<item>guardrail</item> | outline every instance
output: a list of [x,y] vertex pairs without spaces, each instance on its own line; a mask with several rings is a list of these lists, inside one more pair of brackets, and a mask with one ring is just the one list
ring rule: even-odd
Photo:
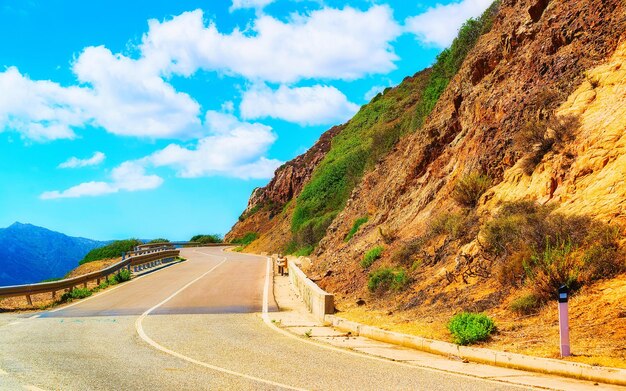
[[98,271],[75,277],[57,281],[13,286],[0,287],[0,298],[14,297],[19,296],[25,296],[29,304],[32,305],[31,295],[45,293],[52,293],[53,301],[56,297],[56,292],[64,290],[71,290],[80,285],[87,286],[88,282],[96,280],[98,285],[103,280],[125,268],[129,270],[134,267],[136,271],[141,270],[146,266],[153,266],[166,259],[178,257],[181,252],[171,246],[162,246],[164,247],[152,248],[130,252],[127,254],[123,254],[123,259],[119,262]]
[[228,245],[228,243],[210,243],[188,242],[164,242],[160,243],[148,243],[140,245],[135,248],[137,250],[148,249],[158,247],[168,246],[177,247],[216,247]]

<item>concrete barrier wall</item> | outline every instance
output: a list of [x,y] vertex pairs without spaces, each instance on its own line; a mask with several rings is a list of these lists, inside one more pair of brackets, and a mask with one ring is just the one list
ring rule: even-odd
[[327,293],[317,286],[314,282],[307,278],[305,274],[293,261],[289,260],[288,262],[289,278],[292,285],[301,298],[305,303],[311,313],[319,319],[323,321],[325,315],[334,313],[334,295]]

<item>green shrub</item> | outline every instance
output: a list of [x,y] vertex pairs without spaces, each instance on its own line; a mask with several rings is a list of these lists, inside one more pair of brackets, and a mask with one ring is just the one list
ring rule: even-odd
[[220,235],[216,234],[199,234],[201,235],[196,235],[191,238],[190,241],[199,243],[204,244],[218,243],[222,243],[223,241],[222,237]]
[[80,299],[88,297],[92,295],[92,291],[86,288],[75,288],[70,291],[63,294],[61,298],[61,301],[70,301],[76,299]]
[[170,240],[163,238],[157,238],[148,242],[149,244],[160,243],[169,243],[170,241]]
[[381,268],[369,274],[368,288],[370,292],[385,292],[389,290],[400,291],[406,288],[410,281],[410,279],[403,268]]
[[511,303],[510,308],[513,311],[518,313],[522,315],[528,315],[534,313],[542,304],[540,299],[536,295],[532,294],[527,294],[516,299]]
[[114,277],[117,282],[119,283],[123,282],[128,281],[131,279],[131,274],[130,270],[126,269],[121,269]]
[[111,286],[113,285],[117,285],[119,282],[115,275],[111,276],[109,276],[106,280],[107,285]]
[[137,239],[130,239],[124,240],[114,241],[104,246],[90,251],[79,263],[81,265],[85,263],[91,262],[99,260],[121,257],[123,252],[127,252],[131,251],[135,247],[143,243]]
[[360,227],[368,221],[368,217],[364,216],[355,220],[351,229],[348,233],[344,239],[345,242],[348,242],[358,231]]
[[370,267],[376,260],[380,258],[383,252],[384,248],[381,246],[376,246],[367,252],[362,259],[360,263],[361,267],[366,268]]
[[259,235],[258,233],[254,232],[249,232],[245,234],[244,235],[244,236],[231,240],[232,245],[233,244],[238,244],[244,247],[250,244],[257,239],[258,239]]
[[452,335],[454,342],[460,345],[469,345],[479,341],[483,341],[487,339],[491,333],[495,330],[495,323],[491,318],[484,314],[480,314],[464,312],[456,315],[452,318],[448,324],[448,329]]
[[452,196],[460,205],[471,208],[475,207],[484,192],[491,187],[492,181],[489,176],[477,173],[472,173],[460,179],[457,183],[452,194]]

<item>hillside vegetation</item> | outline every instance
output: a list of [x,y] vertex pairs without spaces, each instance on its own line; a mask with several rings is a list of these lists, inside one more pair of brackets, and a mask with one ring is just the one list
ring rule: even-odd
[[121,257],[122,253],[131,251],[137,246],[143,244],[139,239],[128,239],[126,240],[122,240],[114,241],[104,246],[95,249],[86,254],[84,258],[79,263],[79,265],[95,261]]

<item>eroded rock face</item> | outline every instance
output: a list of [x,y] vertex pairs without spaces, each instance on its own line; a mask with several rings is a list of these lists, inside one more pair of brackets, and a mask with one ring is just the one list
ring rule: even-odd
[[[607,216],[618,213],[624,199],[617,179],[624,176],[619,160],[624,151],[619,148],[626,118],[616,106],[624,102],[616,98],[622,85],[614,84],[624,76],[607,70],[618,68],[611,56],[621,57],[618,43],[626,30],[626,9],[622,1],[515,1],[503,1],[492,30],[482,37],[466,59],[421,130],[401,140],[397,147],[385,160],[366,175],[353,193],[345,209],[334,221],[316,252],[320,273],[323,268],[332,267],[336,272],[320,284],[334,292],[345,292],[349,297],[366,294],[367,274],[359,272],[358,261],[366,250],[376,245],[385,245],[387,254],[393,253],[399,244],[422,233],[433,217],[444,211],[453,211],[458,207],[450,196],[456,182],[466,174],[477,171],[487,173],[497,186],[482,196],[478,210],[479,216],[486,215],[503,199],[532,198],[544,203],[549,201],[563,203],[562,208],[579,201],[577,211]],[[524,153],[514,149],[513,139],[529,119],[542,119],[561,106],[558,113],[578,116],[582,133],[598,141],[585,143],[580,135],[557,156],[547,155],[531,176],[525,176],[517,166]],[[355,219],[364,215],[370,216],[370,220],[348,244],[342,240]],[[455,254],[442,254],[441,272],[429,277],[432,284],[443,279],[448,261],[453,269]],[[597,85],[592,92],[584,72],[599,67],[600,75],[590,71],[587,77],[614,80],[612,86]],[[588,105],[603,105],[598,98],[600,91],[605,94],[604,109],[597,111]],[[595,202],[582,200],[598,196],[601,188],[609,190]],[[597,170],[611,166],[612,175]],[[581,158],[572,158],[572,153],[579,157],[582,148],[586,151]]]

